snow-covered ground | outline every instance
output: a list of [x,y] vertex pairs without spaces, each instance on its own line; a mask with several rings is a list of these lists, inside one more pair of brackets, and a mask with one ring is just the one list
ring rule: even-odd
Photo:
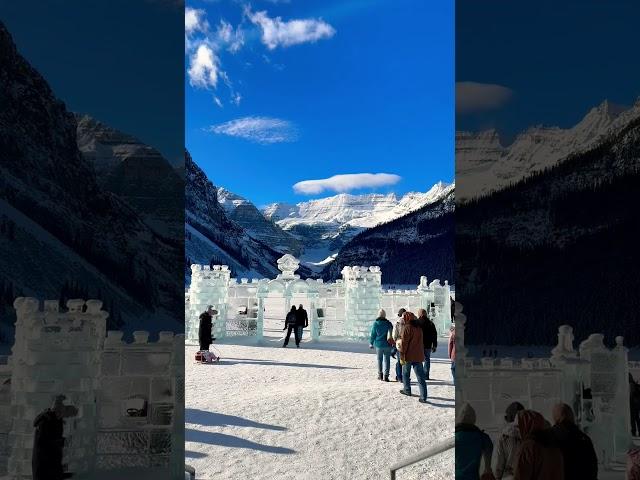
[[[432,361],[431,379],[428,383],[429,404],[419,404],[417,396],[409,398],[400,394],[401,383],[378,381],[375,357],[365,344],[338,342],[303,343],[298,350],[292,338],[288,348],[281,348],[282,341],[274,337],[257,346],[239,339],[228,339],[217,347],[223,358],[219,364],[203,365],[192,362],[197,347],[186,347],[186,463],[195,467],[198,479],[303,479],[308,480],[351,479],[355,480],[388,478],[388,466],[453,435],[455,398],[444,341]],[[397,479],[454,479],[454,455],[451,451],[400,471]],[[419,392],[414,383],[413,394]]]

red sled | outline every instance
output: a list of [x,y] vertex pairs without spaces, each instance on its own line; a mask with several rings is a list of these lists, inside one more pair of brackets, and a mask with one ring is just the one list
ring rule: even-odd
[[208,351],[204,350],[206,351],[200,351],[196,352],[195,357],[195,361],[198,363],[212,363],[220,361],[220,357],[215,355],[213,352]]

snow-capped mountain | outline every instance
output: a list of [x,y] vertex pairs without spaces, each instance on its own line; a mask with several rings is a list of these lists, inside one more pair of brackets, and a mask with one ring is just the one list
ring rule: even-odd
[[267,219],[254,204],[242,197],[221,187],[217,189],[217,197],[220,204],[224,209],[229,219],[235,222],[244,228],[252,237],[257,239],[270,246],[276,250],[285,253],[290,253],[296,256],[300,255],[302,248],[300,241],[292,235],[285,231],[271,220]]
[[143,216],[146,222],[160,233],[175,237],[182,234],[184,212],[182,202],[175,201],[183,196],[184,182],[177,170],[154,148],[143,143],[135,137],[119,131],[87,115],[76,115],[77,125],[77,144],[84,157],[93,165],[97,179],[101,186],[126,201]]
[[347,265],[379,265],[382,269],[384,283],[412,284],[419,281],[420,276],[425,275],[431,280],[437,278],[454,283],[454,246],[455,224],[454,220],[455,196],[453,185],[442,189],[441,194],[436,196],[436,200],[425,204],[421,208],[411,211],[403,216],[363,231],[357,235],[342,247],[332,263],[326,265],[322,273],[323,277],[332,280],[338,278],[343,267]]
[[68,298],[73,295],[102,299],[111,315],[110,328],[120,328],[120,315],[126,329],[167,330],[181,331],[183,322],[183,287],[180,281],[182,254],[181,241],[157,234],[130,204],[101,185],[92,166],[82,155],[77,146],[77,124],[74,116],[54,94],[46,81],[19,53],[4,25],[0,22],[0,192],[1,222],[6,228],[0,232],[1,250],[12,254],[0,256],[0,282],[11,285],[13,295],[32,295],[42,298]]
[[461,132],[456,133],[456,174],[461,180],[457,198],[464,200],[484,195],[515,183],[532,174],[553,166],[571,155],[586,151],[598,144],[607,136],[613,134],[634,118],[640,117],[640,101],[630,108],[616,105],[604,100],[599,106],[592,108],[578,124],[569,128],[535,126],[518,135],[510,145],[503,147],[496,132],[492,130],[477,133]]
[[[186,186],[185,193],[185,235],[186,277],[190,275],[189,265],[193,263],[204,264],[227,264],[235,276],[252,278],[265,277],[273,277],[278,274],[277,260],[282,256],[281,252],[255,238],[242,226],[229,218],[227,212],[219,200],[219,190],[186,152],[185,159]],[[301,268],[299,272],[303,277],[311,274],[307,269]]]
[[[562,323],[573,326],[577,342],[591,332],[600,332],[610,339],[624,333],[626,345],[637,345],[640,341],[637,327],[636,300],[624,292],[636,292],[640,286],[640,252],[637,247],[640,221],[640,211],[636,206],[640,180],[640,104],[620,114],[606,127],[607,133],[600,135],[597,128],[583,138],[599,138],[591,148],[571,154],[560,162],[511,186],[458,206],[456,210],[456,293],[475,318],[465,334],[470,344],[546,344]],[[598,116],[606,123],[602,109],[590,116],[595,127]]]
[[426,192],[410,192],[399,198],[394,193],[384,194],[366,194],[362,195],[340,194],[330,197],[302,202],[295,205],[276,203],[269,205],[262,210],[266,218],[273,221],[285,231],[297,237],[305,247],[306,260],[311,263],[319,264],[335,253],[352,238],[361,231],[386,223],[420,209],[443,198],[454,189],[454,185],[439,182]]

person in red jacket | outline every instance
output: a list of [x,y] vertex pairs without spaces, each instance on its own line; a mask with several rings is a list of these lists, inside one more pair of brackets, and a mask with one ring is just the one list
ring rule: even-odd
[[452,378],[455,386],[455,377],[456,355],[456,342],[455,327],[453,324],[450,328],[450,333],[448,347],[449,357],[451,361],[451,366]]

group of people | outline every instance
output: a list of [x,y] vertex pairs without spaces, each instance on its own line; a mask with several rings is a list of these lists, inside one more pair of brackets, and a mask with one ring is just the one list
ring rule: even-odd
[[381,309],[371,328],[369,343],[371,348],[376,350],[378,374],[378,379],[389,383],[391,357],[396,358],[395,381],[404,383],[400,394],[411,396],[411,370],[415,372],[420,393],[419,403],[427,403],[427,389],[426,380],[430,380],[430,355],[437,350],[437,331],[435,325],[428,315],[426,309],[419,309],[416,315],[402,307],[398,313],[395,325],[387,319],[385,310]]
[[289,342],[291,334],[293,331],[296,345],[299,349],[304,329],[308,327],[309,323],[308,314],[301,303],[298,307],[292,306],[290,311],[286,314],[284,330],[287,330],[283,346],[281,347],[286,348]]
[[455,454],[456,480],[510,479],[517,480],[596,480],[598,476],[598,461],[592,441],[576,424],[573,411],[569,405],[562,403],[555,405],[552,411],[553,426],[539,412],[527,409],[517,401],[507,407],[505,414],[506,425],[500,433],[495,451],[491,438],[476,426],[476,413],[468,402],[461,407],[456,421],[455,434],[456,449]]

